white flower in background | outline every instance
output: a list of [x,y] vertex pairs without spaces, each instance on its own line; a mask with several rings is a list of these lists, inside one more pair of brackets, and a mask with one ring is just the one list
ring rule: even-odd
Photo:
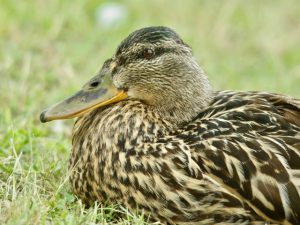
[[96,11],[96,20],[97,24],[102,26],[105,27],[110,27],[118,25],[125,19],[126,19],[128,15],[128,11],[126,7],[122,4],[118,3],[106,3],[99,6]]

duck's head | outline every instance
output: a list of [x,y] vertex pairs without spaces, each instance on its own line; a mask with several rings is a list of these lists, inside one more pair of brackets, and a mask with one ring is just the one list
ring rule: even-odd
[[202,109],[207,106],[211,98],[211,89],[207,78],[200,66],[196,62],[192,54],[191,48],[186,44],[182,40],[171,28],[160,27],[149,27],[138,30],[132,33],[124,40],[120,44],[112,58],[105,61],[99,73],[83,86],[81,90],[74,95],[44,111],[41,115],[41,121],[45,122],[58,119],[64,119],[78,117],[94,109],[112,104],[125,99],[136,99],[147,105],[166,119],[178,123],[188,121],[194,117]]

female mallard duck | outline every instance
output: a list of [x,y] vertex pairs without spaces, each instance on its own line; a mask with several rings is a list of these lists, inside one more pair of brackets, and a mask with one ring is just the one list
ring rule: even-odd
[[276,94],[253,92],[241,92],[229,91],[213,92],[205,74],[194,58],[190,49],[173,30],[165,27],[150,27],[134,31],[121,43],[113,57],[107,60],[98,74],[87,83],[78,93],[41,113],[41,121],[46,122],[51,120],[78,117],[73,130],[73,146],[69,167],[71,171],[70,181],[75,194],[86,203],[97,201],[107,201],[120,203],[132,210],[139,210],[164,223],[175,224],[204,224],[265,223],[300,224],[300,100]]

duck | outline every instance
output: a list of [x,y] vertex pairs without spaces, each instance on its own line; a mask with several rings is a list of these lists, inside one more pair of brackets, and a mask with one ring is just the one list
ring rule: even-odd
[[139,29],[130,34],[120,43],[112,57],[106,60],[98,73],[83,86],[78,92],[43,111],[40,116],[41,122],[63,119],[77,118],[72,131],[72,149],[69,161],[70,182],[73,193],[87,205],[95,202],[120,204],[132,212],[144,213],[153,220],[165,224],[300,224],[300,100],[286,95],[255,91],[217,91],[213,90],[206,74],[193,55],[192,50],[173,29],[161,26],[153,26]]

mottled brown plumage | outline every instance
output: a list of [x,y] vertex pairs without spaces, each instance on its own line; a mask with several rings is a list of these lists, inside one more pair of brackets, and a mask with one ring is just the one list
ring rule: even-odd
[[[212,92],[204,72],[195,61],[188,46],[172,30],[162,27],[151,27],[136,31],[121,43],[115,55],[105,63],[99,74],[85,86],[92,88],[97,86],[105,74],[110,74],[115,87],[128,91],[129,98],[122,101],[92,110],[76,120],[73,132],[73,146],[69,167],[71,171],[70,181],[75,194],[87,204],[95,201],[119,203],[133,210],[143,211],[153,219],[170,224],[262,224],[267,223],[300,224],[300,100],[276,94],[257,92],[240,92],[230,91]],[[145,49],[153,51],[143,54]]]

